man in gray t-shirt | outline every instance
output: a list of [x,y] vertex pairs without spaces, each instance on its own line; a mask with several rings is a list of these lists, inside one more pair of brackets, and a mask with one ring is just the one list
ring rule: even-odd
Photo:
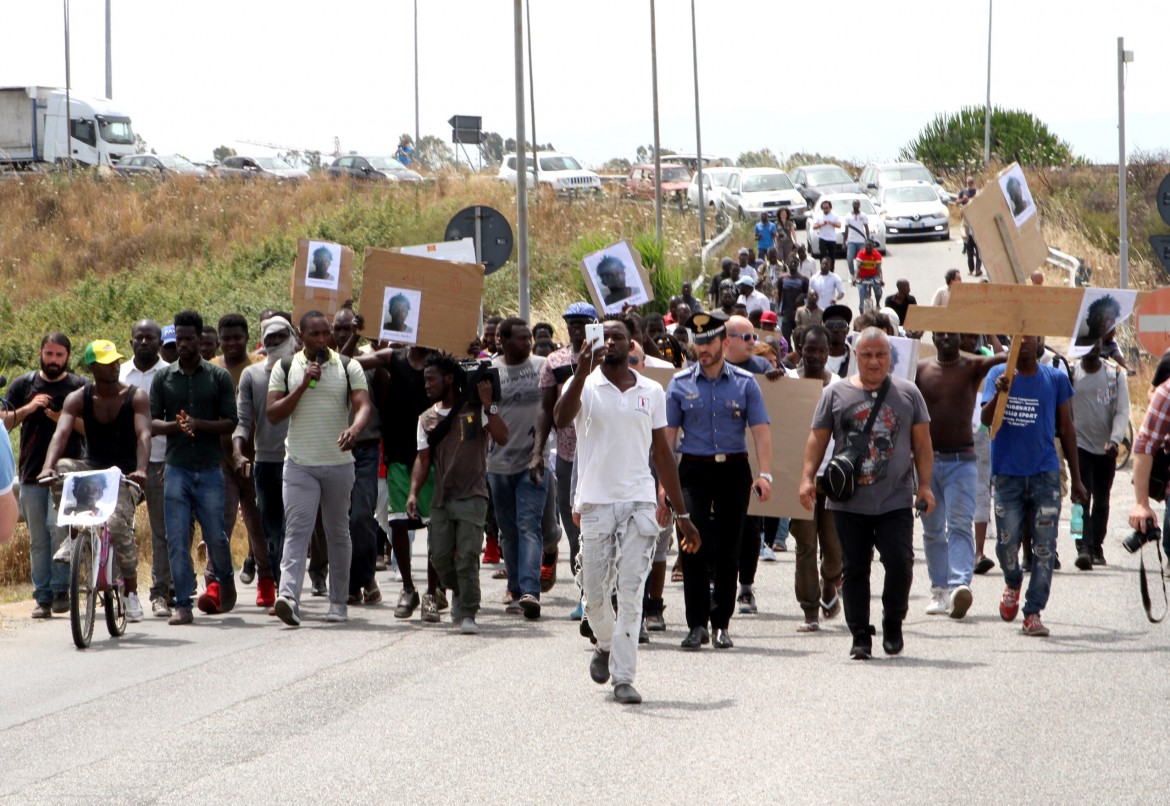
[[855,492],[847,501],[829,503],[841,544],[844,563],[842,596],[847,623],[854,638],[850,656],[855,659],[868,659],[872,653],[872,636],[876,632],[870,621],[870,568],[875,547],[886,571],[883,595],[883,650],[888,654],[898,654],[903,648],[901,625],[906,614],[912,578],[913,504],[928,513],[934,508],[931,480],[933,456],[927,407],[915,384],[890,375],[890,346],[885,332],[873,327],[863,330],[854,346],[858,372],[846,381],[826,387],[816,411],[806,448],[800,494],[802,505],[812,511],[816,493],[815,477],[831,436],[838,452],[859,438],[885,383],[890,384],[872,427],[860,451],[860,465]]
[[522,612],[529,620],[540,617],[540,575],[543,550],[542,519],[548,495],[548,474],[529,473],[541,400],[539,377],[545,358],[531,355],[532,337],[528,324],[521,318],[508,318],[498,324],[497,341],[502,353],[492,361],[500,376],[501,400],[496,408],[507,426],[509,437],[506,446],[492,445],[487,457],[487,472],[508,578],[509,612]]

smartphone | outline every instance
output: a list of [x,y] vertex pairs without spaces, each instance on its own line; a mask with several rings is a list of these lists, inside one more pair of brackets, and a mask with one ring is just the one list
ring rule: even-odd
[[601,324],[585,324],[585,339],[594,351],[602,349],[604,345],[604,326]]

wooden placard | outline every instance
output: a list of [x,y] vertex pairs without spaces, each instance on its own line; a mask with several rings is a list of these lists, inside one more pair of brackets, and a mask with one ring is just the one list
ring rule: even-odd
[[908,310],[906,328],[912,331],[936,331],[966,333],[991,333],[1015,335],[1066,336],[1074,330],[1085,289],[1026,285],[1020,286],[990,283],[961,283],[952,286],[947,306],[911,306]]
[[[293,325],[299,323],[301,316],[312,310],[319,310],[331,316],[340,308],[341,303],[352,298],[353,250],[345,246],[321,240],[300,238],[298,242],[297,257],[292,270],[292,289]],[[325,275],[325,279],[313,279],[313,274]],[[319,261],[313,260],[316,252],[322,253]]]
[[[654,297],[647,270],[643,266],[639,253],[630,241],[622,240],[587,255],[581,261],[580,268],[591,298],[597,311],[603,316],[609,314],[620,314],[626,305],[640,306],[652,301]],[[606,273],[613,272],[615,277],[622,278],[629,293],[615,291],[605,286],[604,281],[599,275],[599,268]],[[607,264],[602,267],[603,259]]]
[[1021,191],[1026,197],[1027,204],[1019,216],[1015,215],[1002,186],[1013,180],[1022,180],[1023,176],[1017,164],[1013,164],[1001,171],[994,181],[988,183],[962,210],[962,217],[974,236],[984,266],[992,283],[1025,284],[1030,273],[1043,265],[1048,256],[1047,246],[1044,240],[1035,206],[1025,182]]
[[[757,377],[771,421],[772,451],[771,471],[773,476],[772,493],[768,502],[761,502],[752,496],[749,503],[748,514],[754,516],[783,517],[799,520],[811,520],[812,514],[800,505],[799,488],[802,475],[804,449],[807,442],[815,409],[820,400],[823,387],[819,381],[806,379],[780,378],[776,382]],[[666,388],[677,370],[667,369],[647,368],[643,374]],[[753,477],[758,473],[758,465],[749,433],[747,442]]]
[[[380,249],[366,249],[359,311],[367,323],[363,335],[377,341],[385,331],[392,341],[443,350],[458,356],[465,355],[470,342],[476,338],[484,278],[483,265],[436,260]],[[402,331],[386,331],[389,313],[387,301],[396,297],[405,298],[410,304]]]

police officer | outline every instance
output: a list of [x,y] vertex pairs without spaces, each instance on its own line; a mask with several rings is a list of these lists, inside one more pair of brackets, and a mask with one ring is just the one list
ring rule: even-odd
[[[688,511],[703,541],[698,554],[682,554],[686,611],[689,633],[680,646],[691,652],[712,641],[707,622],[714,631],[713,645],[721,650],[734,646],[727,630],[734,606],[742,529],[751,493],[766,502],[771,492],[771,440],[768,415],[760,388],[752,375],[727,363],[724,357],[727,317],[717,311],[694,314],[685,325],[692,335],[697,362],[673,377],[667,389],[667,440],[673,445],[681,427],[679,476]],[[747,454],[745,431],[750,428],[760,470],[759,477],[753,480]],[[714,606],[709,595],[710,568],[714,571]]]

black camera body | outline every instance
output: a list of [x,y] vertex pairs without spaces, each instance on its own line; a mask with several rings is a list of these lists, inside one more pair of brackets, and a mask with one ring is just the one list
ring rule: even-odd
[[1160,540],[1162,534],[1153,518],[1146,518],[1146,529],[1144,533],[1138,530],[1134,530],[1130,536],[1121,542],[1126,551],[1132,554],[1137,552],[1147,543],[1154,542]]
[[476,389],[480,381],[486,378],[490,380],[492,385],[492,401],[496,403],[500,402],[502,396],[499,372],[498,368],[492,365],[491,360],[468,359],[459,362],[467,376],[467,400],[472,401],[478,401],[478,396]]

